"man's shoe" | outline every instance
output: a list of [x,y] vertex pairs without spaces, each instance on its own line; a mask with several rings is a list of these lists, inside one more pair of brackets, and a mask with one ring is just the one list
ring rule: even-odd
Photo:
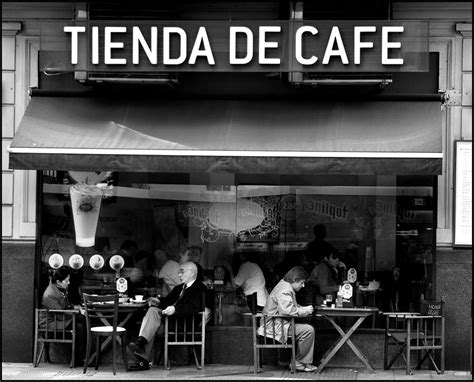
[[135,364],[129,367],[128,371],[141,371],[148,370],[150,369],[149,362],[148,362],[144,360],[137,360]]

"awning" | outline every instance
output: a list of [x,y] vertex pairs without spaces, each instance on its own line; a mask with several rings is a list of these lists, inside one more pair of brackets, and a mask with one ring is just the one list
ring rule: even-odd
[[85,171],[177,172],[184,173],[228,172],[262,174],[441,174],[442,164],[441,113],[440,102],[341,102],[261,100],[131,99],[84,97],[33,97],[21,122],[9,149],[9,166],[13,169],[47,169]]

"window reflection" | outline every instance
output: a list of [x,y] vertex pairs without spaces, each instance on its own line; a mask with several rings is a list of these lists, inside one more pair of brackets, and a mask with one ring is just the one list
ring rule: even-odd
[[[161,184],[159,174],[109,173],[112,186],[103,197],[94,247],[82,248],[76,246],[68,187],[76,181],[65,172],[50,171],[43,176],[43,201],[41,221],[42,271],[39,288],[42,293],[47,284],[48,261],[52,254],[60,253],[67,265],[71,255],[80,254],[84,260],[83,265],[71,275],[71,294],[76,301],[80,300],[80,291],[88,288],[100,292],[114,289],[115,280],[119,275],[129,281],[129,294],[166,295],[172,287],[159,276],[164,264],[172,273],[187,247],[194,244],[202,249],[200,264],[203,269],[203,279],[215,304],[213,325],[240,325],[244,323],[242,313],[248,310],[243,290],[221,275],[236,275],[241,264],[241,253],[251,252],[262,271],[268,292],[293,265],[302,265],[310,275],[315,266],[322,261],[324,252],[320,247],[314,255],[308,254],[308,244],[314,240],[314,226],[323,225],[326,231],[324,240],[333,247],[347,270],[353,268],[357,271],[354,304],[373,304],[384,310],[416,310],[422,297],[429,298],[433,290],[434,206],[432,177],[328,177],[313,184],[265,184],[265,176],[254,177],[252,184],[241,184],[236,177],[233,185],[191,184],[187,181],[171,184],[169,174]],[[136,243],[130,262],[118,271],[109,266],[109,259],[122,251],[121,245],[127,241]],[[316,303],[309,283],[298,297],[301,301]],[[90,258],[97,255],[103,256],[104,264],[101,268],[91,267]],[[374,291],[360,290],[359,285],[366,289],[373,280],[380,286]]]

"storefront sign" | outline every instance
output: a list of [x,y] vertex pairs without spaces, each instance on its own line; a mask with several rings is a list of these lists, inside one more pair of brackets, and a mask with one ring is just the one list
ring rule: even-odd
[[67,22],[42,23],[41,52],[52,60],[51,51],[63,51],[62,60],[67,55],[67,62],[60,62],[77,71],[111,72],[242,71],[362,72],[428,71],[428,23],[420,21],[354,20],[317,21],[313,20],[295,21],[274,20],[270,21],[161,21],[129,22],[121,21],[92,21],[76,22],[74,26]]

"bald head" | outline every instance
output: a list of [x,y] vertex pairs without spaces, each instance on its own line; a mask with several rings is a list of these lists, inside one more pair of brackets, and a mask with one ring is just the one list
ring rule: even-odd
[[182,282],[186,284],[197,279],[197,267],[195,263],[191,262],[186,262],[180,265],[179,276]]

